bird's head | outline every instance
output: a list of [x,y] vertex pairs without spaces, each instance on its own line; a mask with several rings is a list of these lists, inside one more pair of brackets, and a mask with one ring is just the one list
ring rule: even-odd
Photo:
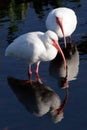
[[64,36],[64,42],[66,48],[66,40],[64,32],[63,22],[64,16],[65,18],[64,13],[61,12],[56,10],[55,13],[55,19],[57,24],[60,28],[62,32],[63,38]]
[[66,46],[66,40],[64,32],[63,22],[63,18],[59,17],[56,17],[56,22],[60,28],[62,32],[64,40],[65,48]]
[[47,43],[55,47],[60,54],[62,55],[64,62],[64,67],[66,70],[66,62],[65,57],[61,48],[58,42],[58,37],[56,33],[52,31],[48,30],[45,34],[46,35],[46,39]]
[[47,32],[46,30],[45,37],[45,42],[51,44],[51,46],[53,42],[52,39],[57,42],[58,45],[58,37],[56,33],[50,30],[48,30]]

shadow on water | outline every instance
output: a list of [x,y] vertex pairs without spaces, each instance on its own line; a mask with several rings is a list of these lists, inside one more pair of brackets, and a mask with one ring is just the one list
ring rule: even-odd
[[[67,67],[67,81],[69,82],[76,79],[79,71],[79,53],[77,48],[75,44],[74,43],[72,44],[68,43],[66,48],[64,48],[62,49],[66,59]],[[50,63],[49,68],[49,72],[51,76],[55,77],[58,81],[58,86],[63,87],[68,87],[68,83],[65,84],[65,79],[66,81],[65,76],[66,78],[66,72],[63,66],[63,60],[60,54],[58,53],[55,59],[53,59]]]
[[8,77],[8,83],[11,89],[14,93],[19,101],[24,105],[28,112],[32,113],[37,116],[39,116],[39,117],[44,115],[49,112],[54,123],[60,122],[64,117],[64,114],[63,110],[64,108],[67,103],[68,99],[68,89],[66,89],[65,93],[66,95],[63,102],[61,100],[59,96],[54,92],[55,91],[50,88],[51,87],[44,85],[46,84],[42,84],[38,82],[33,81],[32,83],[29,83],[28,80],[20,80],[16,78],[12,77]]
[[[30,25],[28,26],[34,25],[32,21],[27,21],[31,19],[26,20],[27,16],[28,15],[32,16],[32,10],[33,10],[35,18],[39,19],[38,21],[44,20],[46,16],[50,10],[57,7],[64,6],[69,7],[75,10],[78,15],[78,24],[77,33],[79,34],[75,34],[75,39],[78,43],[72,45],[68,44],[66,50],[64,47],[63,49],[67,62],[68,69],[67,70],[68,74],[66,80],[66,76],[65,71],[63,67],[63,62],[61,56],[58,54],[56,58],[52,61],[50,62],[49,69],[50,76],[54,77],[59,87],[62,88],[66,86],[69,87],[71,84],[73,80],[78,79],[79,67],[80,62],[81,60],[81,66],[82,71],[79,78],[79,81],[75,82],[79,88],[77,87],[75,88],[76,92],[73,97],[73,91],[70,91],[71,96],[69,96],[68,95],[68,89],[72,88],[72,87],[65,89],[61,89],[64,93],[65,95],[63,101],[62,99],[57,92],[56,92],[48,86],[44,84],[35,83],[31,84],[27,83],[26,80],[20,80],[16,78],[12,77],[8,77],[8,83],[10,88],[19,101],[25,107],[27,111],[35,115],[36,116],[42,116],[48,113],[52,119],[55,123],[63,120],[64,114],[65,114],[65,119],[68,119],[63,122],[62,128],[60,125],[60,129],[64,130],[65,129],[82,129],[87,128],[86,122],[87,116],[85,115],[87,106],[84,101],[87,97],[84,95],[87,95],[85,90],[86,90],[86,86],[84,85],[82,84],[86,84],[86,71],[86,62],[82,63],[81,59],[80,61],[79,61],[81,55],[83,55],[85,60],[86,61],[87,61],[87,56],[85,57],[84,55],[87,54],[87,41],[86,26],[87,24],[85,12],[86,8],[85,2],[81,0],[27,0],[0,0],[0,28],[2,32],[0,35],[2,41],[3,41],[4,38],[4,42],[0,41],[0,49],[1,53],[3,49],[1,43],[6,43],[6,42],[10,43],[21,33],[27,32],[27,27],[25,29],[25,26],[20,24],[26,21],[28,24],[26,26]],[[17,127],[20,129],[19,126],[15,126],[16,125],[23,121],[24,123],[24,115],[22,120],[18,119],[14,116],[15,112],[12,110],[13,113],[8,112],[15,108],[10,108],[10,106],[14,102],[13,101],[12,99],[10,104],[8,100],[10,100],[7,94],[9,93],[9,88],[7,91],[7,85],[6,88],[2,87],[1,88],[2,90],[0,102],[1,108],[1,112],[3,116],[3,119],[1,116],[1,120],[0,129],[3,127],[8,126],[8,128],[2,130],[10,129],[10,125],[14,130]],[[2,69],[7,68],[7,69],[6,72],[4,70],[2,75],[0,76],[4,77],[8,72],[10,67],[6,68],[9,61],[6,58],[6,65],[2,64]],[[67,104],[68,100],[69,97],[71,99],[69,103],[69,111],[64,112],[64,110],[63,110]],[[51,128],[51,124],[50,122],[50,127],[45,129],[52,129],[50,130],[57,129],[56,125]],[[3,33],[4,32],[6,32],[6,39],[3,37],[2,39]],[[4,80],[0,79],[2,85],[4,86],[4,85],[3,81],[6,79],[4,78],[2,79]],[[5,61],[5,57],[1,55],[0,55],[2,59],[1,60]],[[46,27],[40,25],[42,30]],[[21,32],[20,26],[22,26],[23,30]],[[58,113],[62,111],[62,112],[59,117]],[[81,128],[77,125],[81,123]],[[35,24],[37,24],[37,22],[34,18]],[[13,123],[16,121],[13,121],[17,119],[17,123]],[[30,126],[27,128],[32,129],[32,125],[30,128]],[[51,84],[56,88],[54,84],[55,83]],[[9,116],[12,114],[13,118]],[[38,129],[44,129],[39,127],[38,127]],[[29,31],[32,30],[32,26]],[[30,22],[33,24],[29,24],[29,22]],[[14,70],[13,72],[12,70],[13,74],[14,76]],[[51,82],[48,77],[49,82]],[[58,88],[59,89],[58,93],[61,90]],[[11,123],[11,118],[13,119]],[[20,118],[22,114],[21,115],[19,114]],[[75,103],[73,106],[73,102]],[[9,109],[7,112],[7,108]],[[25,119],[26,121],[29,119]],[[32,120],[30,123],[32,124]],[[7,100],[4,99],[7,98]],[[66,118],[66,112],[67,116]],[[26,129],[26,127],[23,128]],[[83,91],[83,96],[82,94]],[[6,105],[6,110],[5,108]],[[6,111],[3,110],[5,109]],[[71,125],[73,124],[74,126]]]

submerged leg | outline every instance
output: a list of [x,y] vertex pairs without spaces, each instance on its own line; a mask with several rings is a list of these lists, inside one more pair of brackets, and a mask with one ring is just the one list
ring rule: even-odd
[[29,81],[32,82],[32,76],[31,65],[28,66],[28,71]]
[[42,83],[42,82],[39,75],[38,70],[39,72],[39,66],[40,62],[37,62],[35,72],[36,76],[36,80],[41,83]]

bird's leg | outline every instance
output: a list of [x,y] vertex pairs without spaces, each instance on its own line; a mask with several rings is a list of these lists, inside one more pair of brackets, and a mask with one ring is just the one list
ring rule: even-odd
[[73,41],[72,40],[71,36],[69,36],[69,42],[71,47],[71,51],[73,55],[75,51],[75,46]]
[[69,39],[69,43],[72,44],[73,42],[70,34]]
[[68,66],[66,66],[66,76],[61,78],[61,82],[60,87],[63,88],[68,88],[68,79],[67,81],[68,73]]
[[39,72],[39,66],[40,62],[37,62],[35,71],[36,77],[36,81],[40,82],[41,84],[42,82],[39,75],[38,70]]
[[29,65],[28,68],[28,70],[29,82],[32,82],[32,76],[31,65]]

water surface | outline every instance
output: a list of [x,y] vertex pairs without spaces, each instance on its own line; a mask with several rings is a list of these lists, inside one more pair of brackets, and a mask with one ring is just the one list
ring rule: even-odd
[[[87,107],[87,101],[86,103],[87,95],[87,5],[86,0],[58,0],[60,1],[54,0],[37,0],[32,2],[31,0],[20,1],[12,0],[0,0],[0,130],[26,130],[30,129],[33,130],[49,130],[47,129],[54,130],[58,130],[56,129],[63,130],[78,130],[86,130],[87,128],[87,113],[86,115]],[[77,46],[79,53],[80,58],[79,67],[79,71],[77,76],[75,80],[70,81],[69,86],[69,99],[67,104],[64,110],[64,118],[60,123],[54,124],[51,119],[48,115],[45,115],[39,118],[28,112],[24,106],[20,102],[16,97],[16,96],[11,89],[8,84],[7,79],[8,76],[12,76],[19,79],[28,79],[27,72],[27,64],[24,62],[18,59],[6,57],[4,55],[5,50],[8,45],[18,36],[25,33],[33,31],[37,31],[37,30],[45,32],[46,30],[45,21],[48,14],[53,8],[60,7],[60,6],[64,6],[72,8],[75,11],[78,18],[78,24],[76,29],[72,36],[74,42]],[[64,91],[59,88],[57,84],[57,80],[49,75],[48,68],[49,68],[49,64],[48,62],[46,63],[41,63],[40,70],[40,74],[44,83],[51,87],[63,100],[64,95]],[[60,42],[62,41],[61,39]]]

